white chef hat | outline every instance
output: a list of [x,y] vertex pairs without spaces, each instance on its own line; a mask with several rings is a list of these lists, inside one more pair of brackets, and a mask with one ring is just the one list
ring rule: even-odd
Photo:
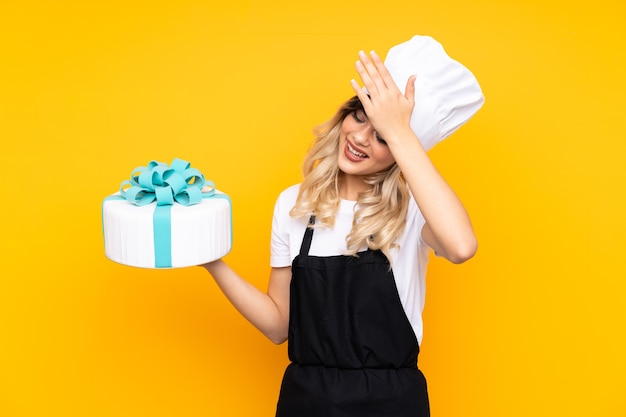
[[412,75],[416,75],[415,88],[415,106],[409,124],[427,151],[450,135],[471,118],[480,108],[484,102],[484,97],[475,76],[464,66],[447,55],[441,44],[431,37],[416,35],[409,40],[391,48],[385,59],[385,64],[398,88],[404,93],[408,78]]

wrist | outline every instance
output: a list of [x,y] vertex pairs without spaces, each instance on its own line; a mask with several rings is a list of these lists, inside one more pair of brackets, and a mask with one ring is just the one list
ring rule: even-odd
[[416,143],[421,145],[419,140],[415,133],[409,128],[397,130],[398,131],[391,132],[386,136],[382,136],[385,141],[390,148],[394,148],[402,147]]
[[213,261],[200,265],[202,267],[206,269],[210,274],[214,276],[215,275],[217,271],[223,263],[222,259],[218,259],[214,261]]

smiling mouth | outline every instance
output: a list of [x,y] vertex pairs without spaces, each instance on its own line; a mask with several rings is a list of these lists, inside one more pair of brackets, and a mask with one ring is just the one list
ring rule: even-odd
[[349,142],[346,142],[349,153],[353,155],[358,158],[368,158],[368,156],[366,154],[362,153],[359,152],[354,149]]

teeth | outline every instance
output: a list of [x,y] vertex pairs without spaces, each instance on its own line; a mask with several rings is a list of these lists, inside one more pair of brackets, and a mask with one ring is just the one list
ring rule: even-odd
[[362,153],[357,152],[354,148],[353,149],[349,143],[348,142],[347,146],[350,153],[358,157],[364,158],[368,156],[367,155]]

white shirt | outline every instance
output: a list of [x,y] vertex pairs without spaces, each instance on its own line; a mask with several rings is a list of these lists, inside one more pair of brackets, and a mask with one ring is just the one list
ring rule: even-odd
[[[391,250],[391,263],[402,306],[420,344],[423,333],[422,313],[425,299],[425,276],[430,248],[421,240],[421,231],[426,221],[412,197],[408,206],[406,226],[400,238],[395,241],[400,246]],[[289,211],[294,207],[299,188],[299,184],[287,188],[281,193],[275,205],[272,226],[270,266],[275,267],[291,266],[293,260],[299,252],[308,220],[289,216]],[[333,227],[320,227],[315,229],[309,254],[313,256],[331,256],[347,254],[346,237],[350,233],[356,201],[342,200]]]

